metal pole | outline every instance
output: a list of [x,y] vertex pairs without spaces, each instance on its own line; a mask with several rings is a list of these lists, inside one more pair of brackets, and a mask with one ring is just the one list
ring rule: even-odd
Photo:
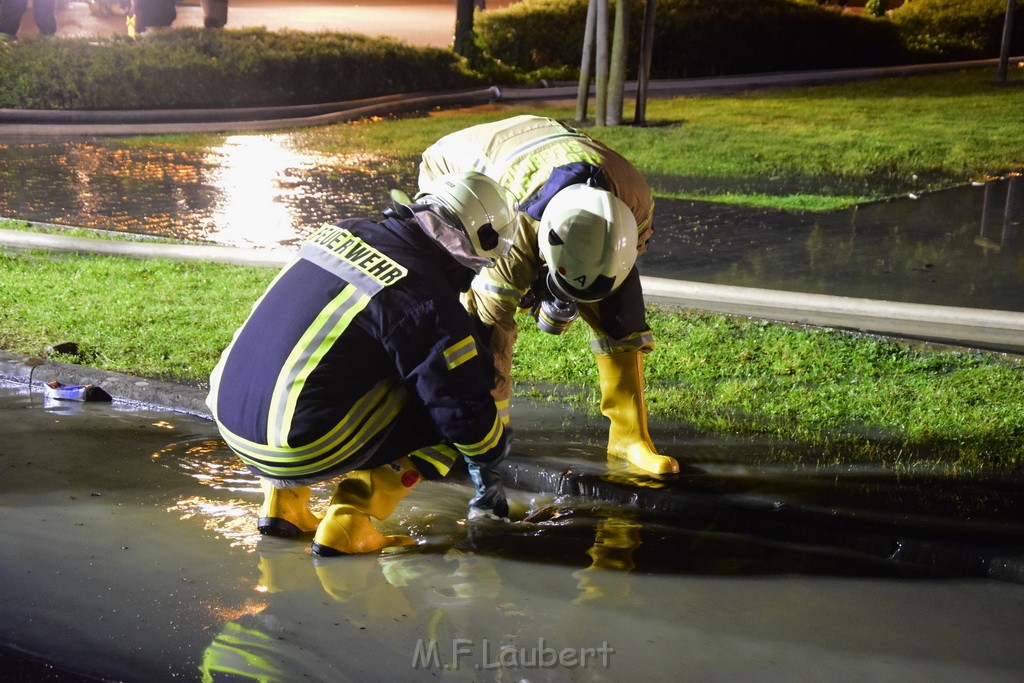
[[629,8],[630,2],[626,0],[617,0],[616,7],[608,90],[607,121],[608,125],[616,126],[621,124],[622,120],[626,67],[628,46],[629,20]]
[[646,124],[646,108],[647,94],[653,50],[655,18],[657,4],[657,0],[646,0],[643,29],[641,38],[640,55],[638,70],[638,82],[637,97],[635,106],[634,125],[641,126]]
[[474,7],[473,0],[456,0],[456,20],[454,37],[453,42],[453,50],[458,54],[465,56],[469,54],[471,44],[473,37],[473,13]]
[[575,119],[583,122],[587,116],[587,109],[591,79],[591,72],[594,59],[594,38],[596,14],[596,0],[590,0],[588,4],[582,53]]
[[596,87],[595,126],[606,126],[606,119],[609,62],[608,49],[608,0],[596,0],[597,5],[595,26],[596,50],[596,65],[595,69]]
[[1014,23],[1014,17],[1016,5],[1016,0],[1007,0],[1007,6],[1004,23],[997,81],[1001,84],[1005,84],[1007,79],[1007,69]]

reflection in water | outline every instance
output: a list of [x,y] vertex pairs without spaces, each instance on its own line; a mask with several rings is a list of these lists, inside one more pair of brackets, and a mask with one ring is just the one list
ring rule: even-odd
[[[1024,532],[1019,480],[1013,479],[846,472],[843,476],[797,469],[783,475],[754,469],[740,473],[667,478],[657,487],[648,487],[604,472],[558,467],[559,482],[533,480],[517,465],[509,480],[514,490],[559,491],[558,498],[534,498],[524,507],[515,499],[512,507],[524,510],[511,524],[466,519],[469,483],[458,478],[421,487],[382,527],[386,532],[410,534],[419,542],[414,552],[443,553],[451,550],[564,565],[574,571],[581,600],[612,593],[625,598],[632,571],[698,574],[736,574],[793,573],[843,575],[910,575],[919,568],[886,564],[885,553],[852,556],[846,549],[853,539],[941,534],[947,539],[968,538],[1006,547],[1020,547]],[[202,484],[166,508],[180,517],[200,522],[204,529],[251,553],[260,539],[255,523],[262,495],[257,481],[219,439],[203,438],[172,444],[152,455],[153,460]],[[325,508],[333,486],[328,483],[314,488],[311,509]],[[863,525],[852,537],[848,528],[832,538],[847,519]],[[785,542],[799,527],[802,541],[812,546],[794,547]],[[309,538],[297,541],[305,549]]]
[[219,189],[222,199],[213,207],[211,218],[212,228],[206,238],[217,243],[263,245],[279,243],[283,236],[294,232],[288,206],[281,201],[282,183],[287,182],[287,177],[277,180],[282,168],[291,173],[297,157],[270,137],[234,136],[228,138],[220,148],[211,151],[206,159],[212,170],[208,183]]
[[[204,529],[228,540],[231,546],[254,551],[260,536],[256,524],[258,513],[258,502],[262,493],[258,483],[239,460],[227,451],[222,442],[205,438],[170,445],[152,455],[152,460],[168,467],[180,469],[205,487],[213,488],[213,493],[183,497],[167,508],[168,512],[177,514],[181,520],[195,519],[201,523]],[[247,494],[247,499],[221,497],[220,492]]]
[[773,212],[697,202],[660,202],[656,236],[640,265],[644,275],[670,277],[721,284],[918,303],[1024,312],[1024,176],[1017,175],[976,186],[968,186],[924,196],[865,205],[855,209],[821,214]]
[[636,568],[635,552],[642,544],[642,525],[627,514],[610,516],[598,521],[595,527],[595,540],[593,546],[586,552],[592,561],[590,566],[573,573],[578,581],[577,587],[580,593],[575,602],[597,600],[622,600],[631,596],[629,572]]
[[65,225],[106,229],[171,238],[256,248],[277,247],[295,242],[326,221],[333,222],[345,217],[376,214],[389,188],[398,186],[394,174],[381,170],[383,159],[363,155],[321,154],[297,148],[286,134],[229,136],[216,146],[196,149],[122,146],[116,141],[0,144],[0,216]]
[[177,501],[174,505],[167,508],[168,512],[177,513],[180,520],[198,519],[206,531],[212,532],[229,541],[230,547],[240,547],[251,551],[255,549],[259,536],[256,526],[256,515],[258,508],[247,501],[236,499],[220,501],[201,496],[190,496]]
[[[594,637],[601,625],[567,612],[553,622],[537,618],[537,607],[531,604],[533,591],[522,592],[521,566],[453,548],[441,553],[394,552],[376,556],[351,557],[341,561],[312,561],[273,539],[264,539],[258,550],[259,585],[251,605],[261,607],[226,623],[204,654],[202,671],[211,678],[228,673],[257,679],[277,671],[306,672],[311,663],[302,646],[287,632],[294,597],[320,591],[332,600],[332,635],[343,640],[357,633],[362,647],[372,647],[376,661],[382,663],[398,661],[436,675],[442,671],[459,680],[478,680],[481,670],[489,670],[497,681],[514,672],[516,681],[529,669],[531,680],[550,680],[543,672],[560,662],[537,659],[571,648],[576,656],[573,669],[607,669],[611,651],[606,640]],[[589,591],[588,600],[600,600],[600,594]],[[605,660],[596,659],[603,647]]]

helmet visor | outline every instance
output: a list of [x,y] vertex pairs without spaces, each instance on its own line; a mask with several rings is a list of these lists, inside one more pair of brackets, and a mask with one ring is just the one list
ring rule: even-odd
[[502,212],[498,215],[489,214],[491,225],[498,236],[498,245],[496,249],[498,256],[502,258],[508,255],[512,248],[519,226],[519,202],[513,193],[501,186],[496,186],[497,190],[501,195],[508,210]]

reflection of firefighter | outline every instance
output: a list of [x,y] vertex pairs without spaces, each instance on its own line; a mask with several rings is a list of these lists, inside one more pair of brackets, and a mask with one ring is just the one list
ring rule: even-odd
[[[297,680],[324,680],[324,662],[310,657],[307,647],[293,644],[288,636],[294,633],[294,626],[286,619],[279,618],[275,611],[275,594],[303,591],[315,588],[318,582],[310,570],[308,557],[288,552],[265,551],[261,548],[259,558],[260,578],[258,588],[259,594],[249,604],[249,611],[224,625],[220,632],[205,651],[199,669],[204,683],[216,681],[258,681],[262,683],[273,683]],[[343,678],[340,672],[330,672],[336,674],[332,679],[339,680]]]
[[632,578],[630,573],[636,566],[633,554],[642,544],[641,534],[642,526],[638,522],[623,516],[611,516],[598,522],[595,529],[595,543],[587,552],[592,561],[590,566],[573,574],[577,579],[580,592],[577,602],[602,599],[623,601],[630,599]]
[[[296,625],[289,621],[289,615],[308,614],[289,602],[289,595],[296,594],[299,608],[321,589],[337,610],[329,615],[331,623],[358,630],[361,647],[382,661],[412,660],[413,667],[456,666],[459,661],[443,659],[447,652],[429,649],[443,643],[474,643],[478,650],[466,656],[479,656],[482,643],[490,638],[497,653],[507,641],[514,645],[516,636],[530,631],[536,618],[527,610],[515,608],[514,597],[502,595],[506,587],[502,569],[507,570],[513,592],[520,587],[523,568],[476,552],[450,548],[444,554],[412,552],[350,557],[344,563],[313,558],[263,538],[258,549],[259,583],[248,612],[226,624],[204,653],[201,669],[203,681],[246,680],[266,682],[290,680],[341,680],[349,678],[344,672],[325,671],[332,663],[311,655],[311,644],[296,637]],[[640,547],[642,526],[626,511],[609,510],[596,525],[594,545],[586,552],[592,563],[586,568],[572,573],[579,591],[576,603],[634,606],[642,600],[632,592],[633,553]],[[580,629],[579,612],[565,610],[565,623],[551,623],[544,638],[567,637]],[[469,523],[469,534],[510,533],[511,526],[487,521]],[[532,536],[537,527],[527,523],[519,532]],[[461,666],[472,672],[472,661],[464,661]]]
[[263,547],[259,548],[259,596],[250,603],[251,610],[224,625],[204,653],[200,669],[204,683],[216,681],[259,681],[265,683],[304,680],[347,680],[349,676],[335,669],[321,657],[311,657],[310,644],[294,637],[296,628],[286,616],[295,610],[289,603],[289,594],[301,594],[320,589],[334,602],[348,626],[359,630],[361,645],[382,659],[394,660],[415,657],[417,641],[449,642],[456,638],[467,638],[478,632],[475,622],[480,600],[497,598],[502,583],[492,559],[451,551],[444,555],[412,553],[350,558],[342,563],[319,560],[310,561],[305,555]]

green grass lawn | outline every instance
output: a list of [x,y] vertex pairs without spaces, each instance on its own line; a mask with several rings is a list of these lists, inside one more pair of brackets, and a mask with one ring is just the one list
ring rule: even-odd
[[[825,210],[917,192],[953,187],[980,178],[1024,169],[1024,73],[1014,73],[1012,85],[997,86],[993,69],[971,69],[964,72],[813,87],[751,92],[739,95],[661,98],[648,101],[648,127],[587,128],[587,132],[624,154],[648,175],[673,179],[672,186],[654,179],[653,185],[660,196],[707,199],[785,209]],[[296,135],[299,144],[324,151],[353,153],[363,151],[404,159],[414,157],[438,137],[463,127],[520,113],[533,113],[570,121],[575,108],[540,108],[518,105],[490,109],[434,113],[427,117],[377,120],[301,131]],[[788,186],[784,192],[738,190],[725,195],[702,184],[705,179],[733,182],[738,187]]]

